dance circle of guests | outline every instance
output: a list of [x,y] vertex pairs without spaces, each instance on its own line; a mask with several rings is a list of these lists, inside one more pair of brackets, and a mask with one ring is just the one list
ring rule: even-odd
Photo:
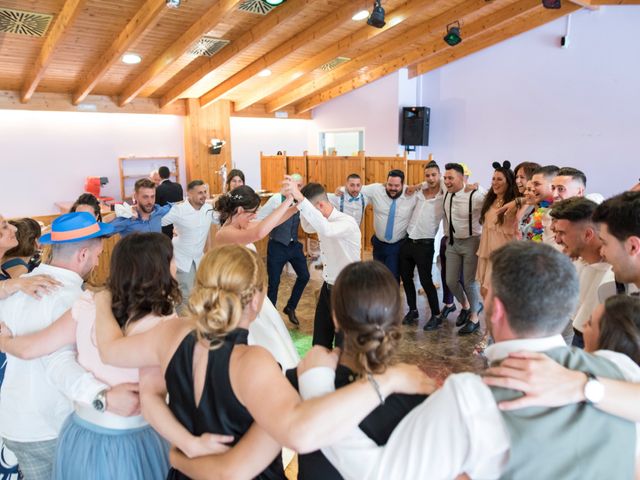
[[[471,173],[464,164],[426,164],[423,183],[407,186],[404,172],[391,169],[385,183],[366,185],[353,173],[335,193],[292,174],[264,205],[238,169],[228,173],[227,192],[209,201],[208,185],[196,179],[187,185],[186,197],[163,166],[156,180],[138,180],[132,205],[120,205],[105,219],[98,199],[86,193],[44,233],[36,220],[0,220],[0,438],[0,478],[7,480],[214,479],[285,479],[285,452],[298,453],[298,479],[640,479],[640,184],[607,200],[587,190],[587,178],[580,170],[525,162],[512,169],[510,162],[495,163],[489,190],[469,180]],[[475,334],[489,368],[483,374],[457,373],[437,383],[416,366],[394,361],[404,331],[422,328],[428,336],[451,321],[460,336]],[[310,277],[305,251],[298,235],[299,227],[318,236],[323,279],[313,321],[313,348],[301,360],[283,319],[295,327],[301,322],[296,310]],[[87,282],[103,251],[103,238],[120,234],[112,253],[105,287],[96,288]],[[367,205],[374,210],[373,260],[362,261],[361,228]],[[280,279],[286,263],[295,271],[295,282],[281,314],[276,308]],[[415,269],[429,308],[419,311],[414,280]],[[257,255],[254,243],[268,236],[266,263]],[[206,245],[213,225],[218,225],[211,249]],[[434,265],[439,265],[439,278],[434,284]]]

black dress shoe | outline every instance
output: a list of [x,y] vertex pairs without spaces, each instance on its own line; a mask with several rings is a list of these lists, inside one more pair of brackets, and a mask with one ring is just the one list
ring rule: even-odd
[[469,318],[470,314],[470,309],[462,309],[456,320],[456,327],[458,327],[462,326],[466,324]]
[[446,319],[450,313],[452,313],[456,310],[456,306],[457,305],[453,304],[449,306],[447,306],[445,305],[442,310],[440,315],[442,319]]
[[284,312],[287,316],[289,320],[293,325],[297,326],[301,325],[300,324],[299,320],[296,315],[295,310],[288,307],[285,307]]
[[414,325],[418,323],[417,320],[419,317],[419,312],[416,310],[410,310],[405,316],[402,321],[402,324],[407,325]]
[[478,330],[480,326],[480,322],[479,321],[475,323],[470,320],[468,320],[466,324],[461,328],[458,331],[458,335],[465,335],[473,333],[477,330]]
[[432,315],[428,322],[424,325],[423,330],[426,331],[431,331],[436,329],[442,324],[443,320],[441,316],[439,315]]

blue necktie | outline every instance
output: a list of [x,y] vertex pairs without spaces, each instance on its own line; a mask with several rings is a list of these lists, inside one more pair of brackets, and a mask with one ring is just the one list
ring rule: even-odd
[[390,241],[393,237],[393,233],[395,217],[396,209],[396,199],[393,199],[390,209],[384,237],[386,241]]

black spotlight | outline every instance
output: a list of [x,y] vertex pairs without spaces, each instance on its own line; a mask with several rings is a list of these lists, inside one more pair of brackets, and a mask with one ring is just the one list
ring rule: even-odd
[[551,9],[560,9],[561,7],[561,0],[542,0],[542,4],[544,8]]
[[378,28],[383,28],[385,25],[385,11],[381,5],[381,0],[374,0],[374,7],[371,14],[368,19],[367,22],[368,25]]
[[462,42],[462,38],[460,32],[460,26],[459,22],[455,22],[447,26],[447,33],[443,38],[446,43],[450,46],[454,46]]

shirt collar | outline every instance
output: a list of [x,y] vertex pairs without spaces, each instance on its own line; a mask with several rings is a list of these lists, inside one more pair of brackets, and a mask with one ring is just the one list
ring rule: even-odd
[[30,275],[49,275],[55,278],[71,285],[82,286],[84,280],[75,272],[68,269],[47,264],[41,264],[30,273]]
[[327,219],[328,220],[333,220],[335,219],[341,215],[341,211],[340,213],[339,210],[334,207],[331,213]]
[[562,336],[558,334],[548,337],[524,339],[518,339],[500,342],[494,344],[486,348],[485,353],[490,364],[496,362],[503,360],[511,353],[526,350],[536,352],[543,352],[558,347],[567,346]]

